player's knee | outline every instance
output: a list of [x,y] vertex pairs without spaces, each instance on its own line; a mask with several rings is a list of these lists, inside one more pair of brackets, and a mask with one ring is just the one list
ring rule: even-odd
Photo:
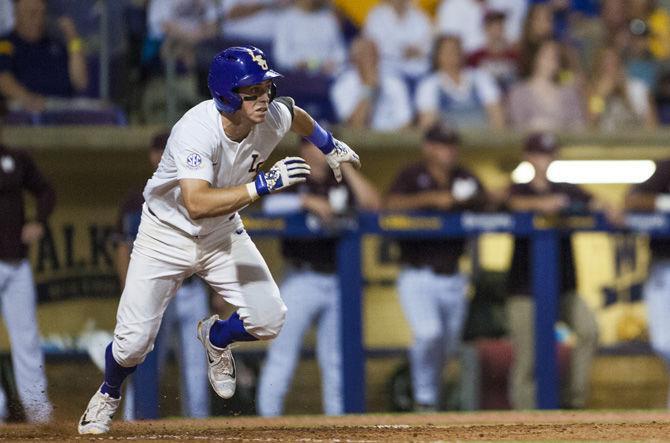
[[414,331],[414,338],[417,343],[420,343],[426,346],[436,346],[440,344],[443,339],[443,333],[440,327],[425,327]]
[[667,363],[670,364],[670,341],[666,340],[654,340],[653,337],[651,342],[653,350]]
[[136,333],[125,337],[114,336],[113,353],[114,358],[120,366],[128,367],[132,367],[142,363],[147,355],[153,348],[153,342],[149,333]]
[[284,303],[278,297],[276,305],[272,310],[265,311],[262,316],[256,319],[249,319],[253,326],[249,332],[257,338],[261,340],[269,340],[275,338],[280,332],[285,320],[287,309]]

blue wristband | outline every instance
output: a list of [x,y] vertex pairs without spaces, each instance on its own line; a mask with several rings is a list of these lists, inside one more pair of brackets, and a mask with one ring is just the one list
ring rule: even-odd
[[335,147],[332,134],[324,129],[316,122],[314,122],[314,128],[311,134],[305,138],[313,144],[325,154],[330,153]]
[[256,190],[258,196],[262,196],[266,195],[270,193],[265,176],[264,172],[259,172],[256,177],[254,182]]

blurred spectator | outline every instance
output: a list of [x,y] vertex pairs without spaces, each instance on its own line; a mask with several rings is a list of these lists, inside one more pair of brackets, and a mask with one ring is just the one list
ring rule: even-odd
[[[510,339],[514,349],[514,357],[510,375],[510,400],[514,409],[532,409],[536,408],[535,353],[534,303],[532,296],[530,273],[531,254],[529,239],[517,237],[509,275],[509,297],[507,303],[507,310]],[[534,167],[534,176],[530,182],[513,184],[509,190],[508,207],[514,211],[531,211],[548,216],[582,214],[596,207],[593,197],[575,185],[550,182],[547,176],[548,168],[557,155],[558,145],[555,137],[548,133],[533,133],[525,140],[524,159]],[[592,358],[596,350],[598,329],[594,314],[576,291],[575,268],[570,236],[561,236],[559,249],[560,301],[560,318],[570,326],[576,337],[576,341],[571,353],[571,368],[569,382],[562,396],[561,406],[565,408],[584,408],[587,399]]]
[[656,128],[657,122],[655,108],[648,89],[644,82],[628,76],[621,61],[620,57],[615,48],[610,47],[602,50],[598,58],[591,86],[588,105],[590,120],[593,126],[605,131],[633,129],[643,126],[648,129]]
[[[11,358],[15,384],[28,423],[45,423],[51,420],[53,409],[47,394],[47,381],[36,312],[37,298],[34,279],[28,255],[28,247],[38,244],[48,230],[47,222],[54,209],[56,199],[54,189],[45,178],[27,152],[5,148],[0,142],[0,298],[3,320],[11,345]],[[7,398],[4,388],[0,385],[0,424],[8,417]],[[35,216],[32,221],[26,218],[25,196],[28,192],[34,199]],[[0,141],[4,124],[4,108],[0,105]]]
[[569,33],[574,45],[578,50],[581,63],[589,74],[593,72],[593,60],[602,47],[613,46],[619,51],[623,51],[629,44],[630,33],[628,28],[629,22],[629,2],[621,0],[601,0],[600,15],[589,18],[584,17],[580,20],[576,20],[571,24]]
[[521,27],[526,14],[527,4],[526,0],[442,0],[438,8],[436,22],[436,29],[439,34],[457,35],[462,39],[464,52],[468,54],[477,50],[485,45],[484,30],[484,17],[487,10],[504,11],[506,16],[505,25],[505,36],[510,43],[516,44],[521,36]]
[[586,119],[583,100],[579,90],[573,82],[563,84],[560,79],[561,59],[560,46],[556,41],[546,40],[538,49],[532,60],[532,71],[526,75],[523,81],[513,86],[509,95],[509,111],[511,124],[516,129],[527,130],[571,131],[578,130],[585,128]]
[[436,30],[438,34],[459,36],[462,43],[463,51],[467,53],[473,52],[485,45],[485,35],[483,29],[483,20],[485,12],[485,5],[483,0],[442,0],[438,8],[436,20]]
[[[667,321],[670,311],[670,240],[664,238],[652,237],[650,241],[651,262],[649,268],[649,274],[643,289],[644,298],[646,303],[649,338],[652,348],[664,361],[670,367],[670,328]],[[670,159],[666,159],[657,162],[655,172],[646,182],[632,186],[626,198],[626,207],[627,211],[670,213]],[[670,407],[670,392],[668,398],[668,407]]]
[[659,6],[657,0],[630,0],[630,10],[631,26],[639,27],[643,26],[649,28],[648,39],[648,43],[649,49],[654,58],[658,60],[666,60],[670,59],[670,11]]
[[10,33],[14,27],[14,15],[13,0],[0,0],[0,36]]
[[670,125],[670,72],[665,72],[659,79],[654,99],[656,105],[660,123],[666,125]]
[[436,40],[433,58],[433,73],[420,82],[417,90],[416,105],[419,116],[419,127],[426,128],[439,120],[445,120],[450,124],[458,128],[483,128],[488,127],[499,129],[505,126],[504,116],[499,89],[493,77],[483,70],[465,68],[459,37],[453,36],[442,36]]
[[293,0],[221,0],[221,33],[227,42],[226,46],[245,44],[252,44],[262,49],[267,53],[270,49],[275,35],[278,15],[284,7],[291,4]]
[[[155,63],[162,69],[165,65],[165,70],[152,77],[145,86],[142,98],[142,115],[145,123],[164,123],[171,118],[175,118],[201,99],[198,87],[198,71],[196,63],[197,46],[217,35],[217,9],[214,0],[151,0],[148,7],[148,33],[142,53],[144,63],[148,63],[153,59],[160,58],[161,63]],[[173,115],[168,115],[169,105],[166,90],[170,90],[170,98],[174,104]]]
[[[283,414],[285,398],[301,353],[303,338],[312,325],[316,325],[316,351],[321,377],[323,410],[326,415],[340,415],[345,413],[344,406],[342,373],[343,367],[341,352],[341,295],[337,273],[336,240],[332,238],[313,239],[283,239],[282,244],[282,255],[288,266],[280,291],[288,309],[285,322],[279,335],[269,347],[258,384],[257,410],[261,416],[275,416]],[[335,228],[358,210],[378,211],[380,204],[380,198],[375,188],[356,170],[347,166],[343,167],[344,179],[342,183],[337,183],[323,155],[310,143],[305,141],[301,145],[300,154],[312,168],[310,175],[305,183],[292,188],[287,192],[267,197],[263,202],[264,212],[269,215],[285,215],[306,210],[309,225]]]
[[630,38],[623,54],[628,75],[644,82],[649,89],[653,89],[655,87],[661,67],[659,62],[653,58],[649,45],[649,38],[650,34],[649,27],[644,21],[637,19],[632,19],[629,25]]
[[390,74],[381,76],[379,66],[379,55],[374,42],[368,39],[360,37],[353,42],[350,49],[350,60],[353,66],[339,75],[331,89],[331,100],[340,121],[357,128],[369,128],[380,131],[390,131],[400,129],[409,125],[412,121],[411,102],[407,86],[403,80],[396,75]]
[[277,19],[273,53],[275,57],[275,62],[284,70],[300,70],[319,73],[330,76],[334,75],[342,66],[346,58],[346,49],[337,18],[330,5],[330,0],[296,0],[295,5],[287,9]]
[[627,29],[629,18],[628,2],[617,0],[602,0],[601,7],[600,22],[604,28],[599,45],[599,47],[607,45],[613,45],[620,50],[626,46],[628,38],[628,29]]
[[[401,304],[413,335],[413,343],[409,351],[413,396],[416,410],[434,411],[439,409],[442,370],[448,359],[458,353],[468,304],[466,294],[469,279],[459,271],[458,261],[465,249],[466,239],[431,239],[427,240],[399,240],[402,269],[398,277],[397,286]],[[387,197],[386,208],[395,211],[415,211],[422,210],[445,211],[477,210],[482,208],[486,202],[485,192],[479,180],[470,172],[458,164],[459,135],[444,123],[438,122],[430,127],[425,133],[422,145],[422,161],[401,170],[394,180]]]
[[380,56],[382,71],[401,75],[414,81],[429,70],[429,54],[433,34],[431,22],[427,15],[409,0],[385,0],[371,10],[367,16],[363,34],[376,43]]
[[46,35],[46,0],[16,0],[15,5],[15,30],[0,40],[0,93],[13,104],[32,112],[39,112],[45,109],[48,97],[71,97],[87,88],[88,79],[82,41],[79,37],[73,22],[69,17],[59,17],[57,24],[65,42],[61,42]]
[[[185,280],[174,296],[174,302],[169,304],[164,314],[157,339],[156,354],[148,359],[157,358],[159,373],[164,369],[169,351],[174,348],[179,363],[181,383],[180,389],[181,409],[183,416],[201,418],[209,417],[209,384],[207,378],[207,363],[202,357],[201,344],[193,333],[193,325],[209,314],[208,291],[201,279],[195,275]],[[134,242],[138,233],[144,200],[141,187],[128,193],[118,212],[115,252],[115,265],[121,288],[125,287],[127,273]],[[143,401],[135,395],[137,383],[155,376],[155,369],[140,365],[132,378],[132,384],[127,385],[124,401],[124,416],[127,421],[136,419],[136,405]],[[156,170],[159,164],[169,137],[169,131],[154,135],[149,148],[148,157],[152,170]],[[141,374],[147,369],[147,374]]]
[[519,72],[524,76],[532,70],[533,55],[537,53],[539,46],[549,39],[553,39],[553,29],[554,27],[553,14],[550,4],[546,3],[536,3],[532,5],[525,20],[521,39],[519,43],[520,58],[519,63]]
[[214,0],[150,0],[148,8],[148,39],[158,42],[165,56],[171,57],[182,63],[188,68],[192,68],[195,63],[195,49],[198,44],[215,36],[217,32],[217,10]]
[[520,40],[522,35],[523,27],[527,12],[528,6],[527,0],[487,0],[486,6],[486,10],[500,11],[505,13],[505,37],[509,44],[516,45]]
[[486,41],[485,45],[480,49],[470,54],[467,58],[467,62],[468,66],[481,69],[489,73],[496,81],[502,91],[507,91],[512,83],[516,80],[517,76],[518,54],[512,45],[508,42],[504,32],[505,12],[494,10],[488,10],[484,18]]

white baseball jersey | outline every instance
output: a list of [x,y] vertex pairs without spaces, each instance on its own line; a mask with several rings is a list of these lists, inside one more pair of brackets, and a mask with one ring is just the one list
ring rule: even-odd
[[215,106],[213,100],[207,100],[190,109],[173,127],[160,163],[156,171],[147,183],[143,195],[149,210],[161,220],[193,236],[204,235],[226,224],[236,214],[229,214],[197,220],[191,219],[183,202],[179,183],[179,179],[199,179],[207,181],[215,188],[227,188],[251,182],[255,177],[260,164],[264,162],[291,127],[292,121],[291,111],[284,105],[277,101],[271,102],[264,122],[254,126],[248,136],[240,142],[231,141],[224,132],[221,116]]

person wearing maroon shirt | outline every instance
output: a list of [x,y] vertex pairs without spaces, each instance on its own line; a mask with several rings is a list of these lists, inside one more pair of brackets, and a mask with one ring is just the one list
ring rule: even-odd
[[[286,268],[284,279],[280,289],[284,301],[288,308],[286,320],[281,332],[269,348],[258,381],[256,406],[260,416],[276,416],[284,414],[284,401],[289,391],[296,367],[299,361],[304,336],[314,324],[316,331],[316,355],[320,368],[323,410],[326,415],[342,415],[345,411],[342,390],[342,360],[340,339],[341,333],[340,291],[336,269],[337,240],[333,238],[286,238],[281,241],[281,249]],[[271,217],[306,212],[308,226],[335,229],[340,225],[348,223],[357,211],[377,211],[380,206],[380,197],[376,189],[360,172],[348,167],[343,168],[343,181],[339,184],[332,175],[324,158],[310,142],[302,140],[299,154],[311,167],[311,173],[306,181],[286,191],[266,198],[263,202],[263,212]]]
[[[27,258],[28,246],[38,241],[44,235],[47,219],[53,210],[55,202],[55,192],[37,168],[30,156],[24,151],[12,150],[0,145],[0,305],[12,348],[12,362],[18,393],[28,421],[35,423],[44,423],[51,419],[52,407],[47,396],[47,384],[36,316],[36,304],[37,298],[30,264]],[[36,219],[31,221],[26,220],[24,205],[24,191],[31,193],[36,199]],[[4,392],[0,392],[0,415],[6,415],[6,405]],[[2,118],[0,114],[0,136],[2,131]]]
[[506,15],[504,11],[492,10],[488,10],[484,16],[484,28],[486,35],[486,42],[483,47],[471,53],[467,57],[467,65],[474,68],[479,68],[488,72],[494,77],[501,90],[506,93],[513,82],[517,81],[518,75],[517,70],[518,58],[518,54],[512,44],[507,41],[505,34],[505,21]]
[[[643,290],[645,302],[647,306],[648,324],[650,340],[653,350],[670,366],[670,329],[667,322],[670,311],[670,239],[666,238],[652,238],[650,242],[651,258],[651,264],[648,277]],[[627,211],[648,212],[670,212],[670,158],[657,162],[656,172],[646,181],[631,188],[626,198],[626,207]],[[670,408],[670,394],[667,401]]]
[[[534,338],[534,304],[531,294],[530,243],[528,239],[518,238],[515,243],[508,283],[509,296],[507,306],[509,333],[515,354],[510,374],[510,400],[514,409],[533,409],[536,405],[536,386],[534,374],[535,351]],[[534,168],[536,174],[529,183],[514,184],[510,187],[508,203],[510,209],[516,211],[531,211],[546,215],[555,215],[586,212],[597,209],[598,204],[590,194],[573,184],[550,182],[547,176],[548,167],[555,158],[559,147],[555,135],[548,133],[534,133],[525,140],[524,157]],[[598,328],[594,314],[577,292],[573,254],[570,235],[561,236],[559,249],[560,285],[560,316],[572,329],[577,339],[571,354],[570,379],[562,397],[562,406],[568,408],[583,408],[587,398],[591,363],[598,343]]]
[[[448,358],[458,351],[467,311],[466,289],[468,284],[467,279],[458,269],[458,261],[465,248],[466,240],[462,239],[399,240],[402,269],[399,275],[397,285],[401,304],[413,334],[414,341],[409,353],[415,410],[430,411],[439,409],[440,384],[442,369]],[[485,191],[479,180],[469,171],[458,164],[459,135],[442,121],[429,126],[424,135],[422,145],[423,160],[402,170],[395,179],[387,197],[386,208],[395,211],[454,211],[483,209],[487,199]]]

